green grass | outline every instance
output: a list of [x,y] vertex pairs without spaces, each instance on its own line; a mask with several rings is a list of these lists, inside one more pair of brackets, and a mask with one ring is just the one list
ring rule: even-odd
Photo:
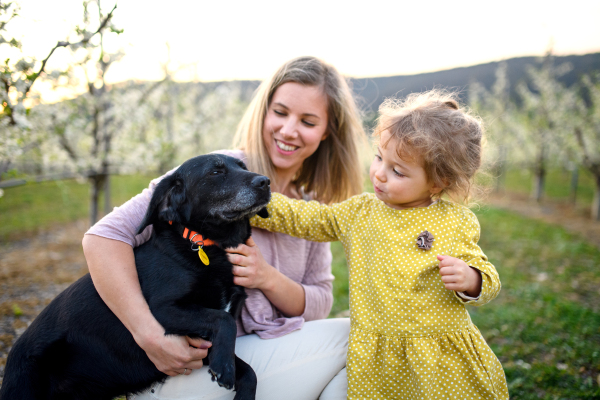
[[[485,208],[476,212],[482,227],[481,246],[499,272],[503,287],[499,297],[483,307],[469,307],[472,318],[504,366],[512,399],[600,399],[600,267],[600,250],[558,227],[531,220],[506,211]],[[334,256],[333,271],[335,277],[333,315],[348,307],[348,274],[341,246],[336,242],[332,247]]]
[[[570,190],[571,184],[571,172],[564,169],[553,168],[549,170],[546,177],[545,192],[544,194],[547,198],[562,201],[569,201],[571,194]],[[533,175],[529,169],[522,169],[512,168],[507,171],[503,180],[506,190],[524,194],[531,194],[533,189]],[[595,186],[592,175],[589,171],[580,167],[576,198],[577,204],[586,207],[591,206]]]
[[[39,183],[31,182],[26,185],[3,189],[4,193],[0,200],[0,239],[5,240],[20,234],[49,228],[55,224],[69,222],[88,217],[89,209],[89,191],[90,185],[86,182],[79,182],[73,179],[41,182]],[[121,204],[146,187],[152,178],[139,175],[129,176],[112,176],[111,199],[113,206]],[[99,209],[103,209],[103,200],[101,199]]]

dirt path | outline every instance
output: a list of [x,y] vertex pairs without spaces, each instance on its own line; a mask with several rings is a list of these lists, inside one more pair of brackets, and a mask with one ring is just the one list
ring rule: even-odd
[[54,229],[15,241],[0,244],[0,382],[3,375],[7,355],[14,341],[49,302],[69,285],[88,271],[81,248],[81,239],[87,227],[84,221],[58,227]]
[[487,203],[496,207],[511,210],[527,217],[545,221],[552,224],[561,226],[571,233],[577,234],[584,238],[589,242],[600,248],[600,222],[592,221],[588,210],[574,209],[570,204],[551,202],[546,201],[539,204],[532,200],[527,195],[513,194],[494,195],[488,196]]
[[[87,227],[85,220],[75,223],[67,224],[45,232],[31,235],[20,240],[0,244],[0,385],[3,374],[7,355],[14,341],[20,335],[43,308],[59,293],[77,279],[87,273],[87,268],[81,248],[81,239]],[[523,196],[513,195],[491,195],[488,202],[494,206],[512,210],[529,217],[560,225],[569,231],[581,235],[600,248],[600,223],[591,221],[588,217],[563,205],[546,203],[539,205]]]

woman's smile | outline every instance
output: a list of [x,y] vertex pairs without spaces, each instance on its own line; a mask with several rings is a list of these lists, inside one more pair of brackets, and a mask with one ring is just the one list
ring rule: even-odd
[[298,146],[292,145],[277,139],[274,139],[278,149],[279,149],[282,154],[291,154],[300,147]]

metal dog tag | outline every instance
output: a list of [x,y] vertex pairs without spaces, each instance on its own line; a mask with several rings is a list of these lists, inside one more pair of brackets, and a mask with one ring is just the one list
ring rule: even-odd
[[204,265],[209,265],[209,259],[208,257],[202,248],[198,248],[198,254],[200,259]]

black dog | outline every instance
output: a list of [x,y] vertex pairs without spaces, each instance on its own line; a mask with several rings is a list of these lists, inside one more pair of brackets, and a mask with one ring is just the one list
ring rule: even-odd
[[[152,223],[155,233],[150,241],[135,249],[135,258],[142,291],[152,313],[168,334],[208,339],[213,343],[205,363],[216,381],[223,387],[236,389],[235,399],[255,399],[256,376],[251,367],[235,355],[236,321],[246,297],[244,289],[233,284],[232,266],[223,249],[245,243],[251,232],[248,218],[257,213],[266,218],[265,206],[270,198],[269,180],[264,176],[249,172],[241,161],[224,155],[211,154],[190,159],[157,185],[139,232]],[[16,342],[9,354],[0,395],[0,400],[42,400],[111,399],[115,396],[142,391],[155,382],[164,380],[168,376],[158,371],[124,326],[99,297],[88,274],[69,287],[50,303]]]

